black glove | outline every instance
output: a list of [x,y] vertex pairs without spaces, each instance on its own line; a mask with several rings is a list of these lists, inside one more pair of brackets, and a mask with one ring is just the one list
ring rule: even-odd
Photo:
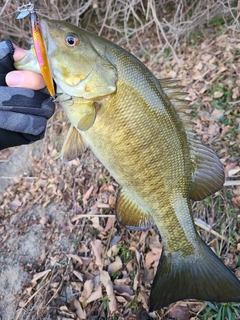
[[43,90],[35,91],[30,89],[10,87],[6,87],[5,77],[7,73],[15,69],[13,64],[14,62],[13,58],[14,48],[10,40],[0,42],[0,149],[6,148],[6,147],[29,143],[43,138],[47,122],[47,121],[53,114],[55,109],[55,105],[52,99],[44,88]]

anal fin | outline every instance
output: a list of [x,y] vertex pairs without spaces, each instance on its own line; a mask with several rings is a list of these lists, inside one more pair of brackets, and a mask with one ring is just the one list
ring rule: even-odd
[[123,189],[120,189],[117,199],[115,208],[115,212],[118,222],[125,227],[130,229],[133,230],[146,230],[152,227],[153,223],[151,216],[147,213],[133,200],[129,197]]

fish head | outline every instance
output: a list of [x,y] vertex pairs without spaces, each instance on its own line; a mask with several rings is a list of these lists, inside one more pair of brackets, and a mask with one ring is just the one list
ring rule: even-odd
[[[86,99],[98,99],[106,96],[116,91],[117,71],[114,65],[108,60],[104,54],[104,45],[97,48],[95,38],[102,39],[86,31],[66,22],[54,20],[49,20],[44,18],[40,18],[40,23],[47,50],[48,57],[52,75],[57,85],[59,91],[67,94],[73,97],[78,97]],[[15,63],[16,68],[39,72],[39,68],[37,64],[36,56],[32,47],[27,55],[22,59]]]

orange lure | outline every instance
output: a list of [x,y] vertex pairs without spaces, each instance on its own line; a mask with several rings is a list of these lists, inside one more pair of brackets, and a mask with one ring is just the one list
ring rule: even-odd
[[55,96],[55,90],[52,77],[47,55],[47,51],[45,45],[38,19],[36,12],[34,9],[34,5],[30,2],[30,3],[22,6],[18,8],[18,11],[20,11],[20,13],[16,19],[20,19],[26,16],[30,13],[30,17],[32,34],[33,43],[36,55],[44,81],[51,96]]
[[33,42],[36,55],[40,68],[43,77],[46,84],[48,90],[51,96],[55,96],[55,91],[52,77],[47,55],[47,53],[44,41],[36,12],[32,11],[30,14],[32,33]]

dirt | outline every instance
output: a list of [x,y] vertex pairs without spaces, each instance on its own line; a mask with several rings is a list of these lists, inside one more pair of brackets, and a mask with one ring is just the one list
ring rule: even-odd
[[2,320],[12,320],[16,318],[17,314],[17,310],[21,311],[22,304],[19,305],[19,301],[24,288],[29,284],[35,271],[40,271],[42,263],[45,258],[46,252],[51,252],[51,249],[57,247],[58,252],[71,253],[72,241],[63,235],[59,234],[59,239],[49,244],[46,241],[46,232],[44,232],[44,225],[40,222],[47,220],[54,219],[56,224],[63,223],[66,218],[66,212],[60,209],[56,210],[56,205],[52,205],[45,209],[37,205],[31,210],[27,210],[20,215],[17,214],[12,216],[6,228],[6,239],[1,247],[0,254],[0,266],[1,270],[0,277],[0,315]]

